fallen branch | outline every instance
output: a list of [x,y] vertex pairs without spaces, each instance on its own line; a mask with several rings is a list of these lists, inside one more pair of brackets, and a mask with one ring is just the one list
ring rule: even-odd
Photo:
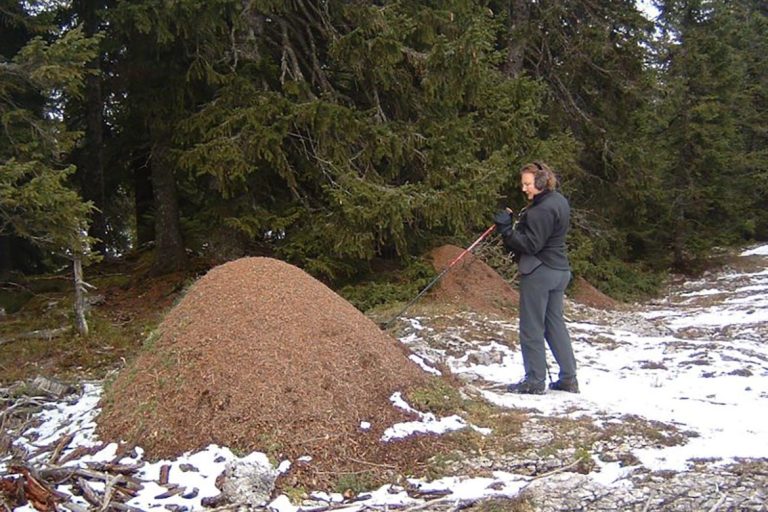
[[0,345],[10,343],[21,340],[34,339],[47,339],[48,341],[71,330],[71,326],[65,326],[59,328],[38,330],[20,334],[20,335],[10,338],[6,338],[0,339]]
[[97,446],[90,447],[78,446],[72,450],[72,451],[60,458],[58,462],[59,466],[62,466],[67,463],[73,460],[78,459],[84,455],[91,455],[103,449],[103,445],[95,445]]
[[722,493],[722,495],[718,501],[712,507],[709,512],[716,512],[719,508],[725,502],[727,498],[727,494],[726,493]]
[[540,479],[545,478],[552,475],[564,472],[579,464],[581,461],[581,459],[577,459],[567,465],[560,467],[554,470],[532,477],[532,480],[536,480]]
[[157,500],[164,499],[183,493],[187,489],[183,486],[174,484],[169,486],[168,485],[168,490],[154,497]]
[[82,492],[84,498],[88,503],[94,507],[101,507],[103,500],[84,478],[78,477],[76,480],[76,485]]
[[420,510],[424,510],[438,504],[448,504],[453,503],[456,508],[465,508],[479,501],[482,498],[467,500],[463,500],[446,496],[446,497],[430,501],[417,505],[408,507],[401,509],[404,512],[415,512]]
[[36,408],[41,408],[44,404],[42,397],[33,397],[31,398],[24,398],[17,400],[14,404],[10,406],[0,413],[0,417],[9,416],[11,412],[17,409],[21,408],[25,406],[32,405]]
[[[52,467],[48,468],[42,469],[39,472],[42,478],[49,480],[55,480],[63,482],[73,477],[79,477],[84,479],[108,482],[110,476],[106,473],[97,471],[89,468],[79,467]],[[125,479],[127,484],[128,478]]]
[[161,485],[166,485],[169,481],[169,475],[171,466],[167,464],[160,466],[160,469],[158,483]]
[[62,436],[56,444],[52,453],[48,460],[48,464],[56,464],[62,452],[69,444],[73,440],[75,435],[74,433],[70,433]]
[[146,512],[141,509],[127,505],[123,503],[117,502],[112,502],[109,508],[117,510],[121,512]]
[[646,512],[651,509],[650,508],[651,502],[654,496],[653,493],[651,493],[644,505],[642,512]]
[[61,501],[66,496],[50,488],[43,482],[41,477],[28,468],[21,466],[9,466],[9,474],[21,474],[21,479],[23,491],[23,495],[35,509],[44,512],[56,510],[56,503]]
[[108,480],[105,489],[102,505],[99,512],[104,512],[108,509],[117,485],[118,483],[122,482],[123,476],[118,474]]
[[388,469],[397,469],[397,467],[393,465],[387,464],[385,464],[375,463],[351,457],[350,460],[357,463],[370,466]]
[[98,462],[88,463],[88,466],[91,470],[128,475],[135,473],[143,466],[143,463],[129,465],[125,464]]
[[65,502],[60,505],[65,508],[66,508],[72,512],[89,512],[89,509],[78,504],[70,502]]

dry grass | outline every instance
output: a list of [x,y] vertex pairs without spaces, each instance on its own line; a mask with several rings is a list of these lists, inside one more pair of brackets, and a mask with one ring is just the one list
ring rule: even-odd
[[[50,285],[42,291],[35,291],[19,311],[0,318],[0,339],[12,340],[3,344],[0,352],[0,383],[6,384],[33,379],[39,374],[65,381],[75,381],[83,379],[100,379],[132,358],[146,337],[159,324],[163,314],[177,296],[185,276],[176,275],[157,280],[136,280],[125,274],[92,268],[88,281],[96,288],[88,296],[95,301],[88,316],[89,337],[81,337],[73,331],[73,294],[66,276],[55,279],[45,279]],[[34,332],[58,330],[68,328],[66,332],[49,337],[39,338],[23,337]],[[23,288],[22,293],[41,288],[37,285]]]

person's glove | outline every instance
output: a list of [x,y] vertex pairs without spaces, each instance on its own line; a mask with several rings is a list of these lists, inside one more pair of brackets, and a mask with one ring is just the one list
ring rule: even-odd
[[505,236],[512,231],[513,227],[513,221],[512,217],[509,212],[505,210],[501,210],[494,214],[494,222],[496,226],[496,230],[503,236]]

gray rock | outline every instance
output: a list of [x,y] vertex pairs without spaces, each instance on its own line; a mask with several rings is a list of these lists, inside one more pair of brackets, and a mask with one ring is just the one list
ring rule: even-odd
[[275,486],[275,480],[279,474],[269,465],[254,461],[245,462],[241,461],[228,463],[224,472],[225,479],[222,488],[223,499],[229,503],[238,504],[244,507],[259,507],[264,505],[269,501]]

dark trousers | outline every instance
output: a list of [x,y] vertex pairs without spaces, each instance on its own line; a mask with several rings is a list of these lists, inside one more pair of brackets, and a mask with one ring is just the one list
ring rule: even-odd
[[520,340],[526,379],[536,384],[546,382],[546,363],[545,340],[559,366],[559,379],[576,378],[576,363],[569,334],[564,321],[564,292],[571,278],[570,271],[553,269],[541,264],[535,271],[520,277],[520,305],[519,324]]

